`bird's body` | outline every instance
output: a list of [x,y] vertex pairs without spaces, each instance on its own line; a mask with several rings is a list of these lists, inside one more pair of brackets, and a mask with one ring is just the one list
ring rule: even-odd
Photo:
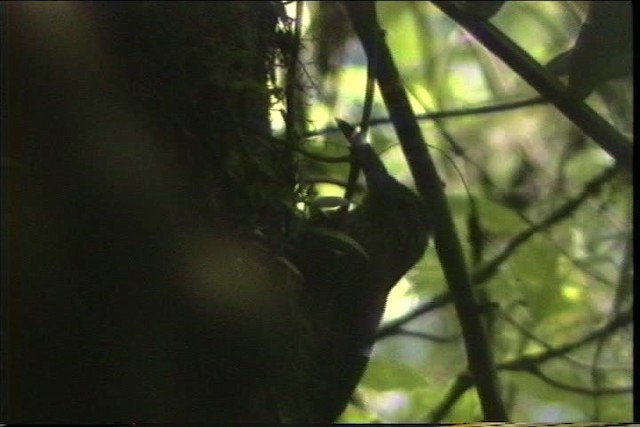
[[317,224],[312,227],[303,227],[298,234],[292,259],[301,272],[303,283],[302,307],[306,314],[308,339],[304,339],[300,354],[310,405],[306,421],[317,422],[330,422],[335,420],[344,409],[367,365],[369,352],[373,344],[377,328],[383,314],[388,293],[397,282],[423,255],[430,231],[424,204],[416,195],[390,175],[370,145],[352,141],[352,155],[357,166],[362,167],[367,181],[368,191],[359,206],[348,212],[339,221],[329,220],[325,225]]

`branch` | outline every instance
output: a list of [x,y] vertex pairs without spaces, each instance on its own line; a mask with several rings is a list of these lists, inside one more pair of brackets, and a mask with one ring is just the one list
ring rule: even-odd
[[411,311],[393,320],[386,323],[380,327],[376,335],[376,339],[382,339],[395,334],[405,325],[416,318],[431,311],[442,307],[451,302],[451,297],[449,292],[437,296],[430,301],[423,303]]
[[[586,184],[582,192],[565,203],[545,218],[523,231],[509,242],[501,253],[472,273],[473,283],[477,286],[484,283],[495,274],[501,264],[532,236],[566,218],[576,210],[582,203],[599,190],[602,185],[614,177],[617,172],[617,167],[611,166]],[[405,325],[416,318],[436,309],[443,307],[452,301],[451,292],[446,292],[436,296],[430,301],[421,304],[411,311],[400,317],[381,326],[377,334],[377,339],[381,339],[394,334]]]
[[[367,58],[367,77],[362,115],[359,132],[362,139],[366,139],[371,114],[373,107],[377,61],[377,42],[374,47],[374,51],[373,55]],[[348,183],[344,195],[344,199],[351,201],[355,191],[355,185],[358,179],[360,172],[360,167],[355,163],[351,161],[348,178]],[[338,121],[338,125],[346,139],[350,141],[352,137],[355,137],[353,129],[349,129],[345,122]],[[344,217],[348,210],[348,204],[339,209],[339,215]]]
[[580,194],[566,202],[556,210],[551,213],[545,218],[528,228],[512,239],[500,253],[473,273],[473,280],[475,284],[480,284],[486,281],[494,275],[500,265],[510,257],[515,251],[519,247],[527,241],[530,237],[543,230],[572,215],[579,206],[586,200],[600,190],[600,187],[614,177],[618,171],[617,166],[612,166],[604,171],[587,183]]
[[[548,350],[553,350],[553,346],[540,338],[523,326],[517,322],[508,314],[502,310],[500,310],[500,314],[503,318],[523,335],[523,336],[536,343]],[[559,356],[568,362],[580,368],[585,369],[593,369],[590,365],[572,358],[566,354],[562,354],[564,355]],[[607,370],[615,370],[622,369],[617,367],[608,367]],[[628,369],[624,368],[626,370]]]
[[[620,270],[614,298],[611,310],[612,314],[618,313],[624,300],[629,296],[632,289],[633,249],[633,238],[631,233],[629,233],[625,246],[624,256]],[[592,382],[594,388],[599,388],[601,381],[601,372],[600,361],[604,351],[607,341],[612,336],[605,335],[600,337],[597,341],[593,355],[591,376]],[[594,415],[599,417],[600,407],[600,403],[598,399],[594,399]]]
[[386,42],[378,37],[381,32],[376,13],[375,3],[370,1],[346,1],[342,3],[347,11],[353,26],[369,59],[377,54],[377,81],[386,106],[418,189],[427,207],[427,212],[434,227],[434,237],[436,250],[451,292],[454,296],[457,313],[460,320],[469,366],[478,389],[479,398],[486,418],[492,420],[508,420],[499,390],[496,371],[483,324],[479,316],[473,291],[461,247],[441,183],[401,81],[398,71]]
[[[477,115],[488,114],[506,111],[548,103],[544,98],[537,97],[518,101],[475,107],[470,107],[448,110],[444,110],[416,115],[415,119],[419,121],[424,121]],[[341,130],[337,127],[330,127],[320,130],[307,132],[304,136],[308,138],[332,133],[336,133]],[[392,120],[386,116],[382,118],[374,118],[369,120],[369,125],[372,126],[391,124]]]
[[543,363],[553,358],[560,357],[585,345],[591,342],[609,334],[627,325],[632,323],[633,319],[632,309],[621,313],[600,329],[591,332],[580,339],[565,344],[557,348],[549,350],[532,355],[528,355],[506,362],[499,363],[496,369],[505,370],[523,370],[528,371],[532,367]]
[[461,11],[454,2],[442,1],[433,1],[432,3],[476,38],[481,44],[504,62],[530,85],[545,97],[582,131],[619,163],[625,170],[631,171],[633,167],[633,147],[631,142],[585,103],[574,95],[554,78],[536,61],[525,51],[507,37],[488,21],[477,19]]
[[415,331],[408,330],[403,328],[400,328],[394,331],[394,335],[401,335],[414,337],[423,339],[439,343],[451,343],[459,338],[455,336],[440,336],[423,332]]
[[[537,364],[552,357],[563,355],[565,351],[569,351],[601,337],[631,322],[631,310],[613,321],[598,331],[593,332],[582,339],[564,346],[560,349],[552,350],[534,358],[525,357],[511,363],[514,367],[508,367],[509,364],[499,364],[497,369],[506,370],[518,370],[528,372],[554,387],[574,393],[597,396],[599,395],[632,393],[633,387],[586,388],[563,383],[548,376],[542,372]],[[426,421],[431,422],[440,422],[453,406],[473,384],[467,371],[458,375],[442,402],[435,407]]]
[[533,367],[527,371],[544,382],[559,389],[579,394],[596,396],[608,394],[625,394],[633,392],[633,387],[621,387],[599,388],[595,388],[591,389],[563,383],[546,375],[536,367]]
[[466,371],[458,375],[442,401],[431,411],[425,422],[432,423],[440,423],[444,417],[448,414],[451,409],[455,404],[464,394],[468,390],[472,387],[473,383],[472,379]]
[[[633,392],[633,387],[587,388],[566,384],[549,377],[541,371],[539,365],[555,357],[563,357],[567,353],[609,334],[622,327],[632,323],[632,308],[629,311],[622,313],[602,328],[588,334],[583,338],[554,349],[531,356],[524,356],[513,361],[498,364],[497,369],[502,370],[521,371],[530,373],[548,384],[557,388],[575,393],[597,396],[607,394],[621,394]],[[461,395],[471,384],[467,385],[464,381],[468,373],[462,373],[457,378],[444,401],[433,411],[430,421],[439,421]]]

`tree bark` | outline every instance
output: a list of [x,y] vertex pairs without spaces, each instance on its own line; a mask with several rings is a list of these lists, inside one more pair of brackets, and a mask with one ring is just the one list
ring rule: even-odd
[[270,386],[288,359],[281,352],[296,333],[291,311],[282,308],[296,303],[288,270],[248,236],[281,204],[293,200],[294,170],[289,150],[269,142],[268,58],[275,20],[266,2],[19,3],[6,5],[8,61],[7,78],[8,144],[2,158],[3,182],[7,182],[7,222],[2,231],[8,250],[3,252],[3,314],[3,420],[13,423],[80,423],[278,421],[280,417]]

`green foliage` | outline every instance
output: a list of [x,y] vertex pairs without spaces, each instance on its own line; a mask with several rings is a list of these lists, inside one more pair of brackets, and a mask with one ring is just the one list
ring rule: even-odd
[[[612,164],[611,158],[554,108],[541,101],[536,105],[508,108],[493,113],[479,112],[419,121],[444,185],[451,212],[466,254],[473,252],[467,226],[473,198],[484,242],[479,265],[470,266],[472,277],[482,277],[477,286],[490,306],[482,308],[497,362],[506,362],[582,340],[619,316],[630,305],[615,305],[616,294],[625,293],[624,259],[631,256],[625,243],[632,233],[630,223],[632,187],[627,173],[621,172],[594,183]],[[377,2],[377,9],[387,43],[393,55],[417,115],[495,105],[537,96],[531,86],[507,64],[493,55],[430,2]],[[341,421],[429,421],[430,412],[441,404],[449,383],[464,370],[465,355],[460,339],[453,344],[396,333],[379,341],[360,388],[363,405],[349,406]],[[605,361],[629,350],[631,344],[611,339],[627,333],[625,328],[607,332],[602,355],[595,355],[594,345],[578,344],[567,356],[580,359],[584,366],[577,366],[559,356],[539,367],[544,374],[577,389],[563,389],[526,371],[498,371],[513,421],[553,421],[630,419],[630,393],[591,395],[591,391],[604,386],[592,380],[589,365],[602,365],[605,378],[617,378],[616,387],[630,387]],[[573,46],[584,30],[594,29],[582,25],[590,11],[582,4],[574,2],[489,2],[494,9],[478,16],[519,45],[541,65]],[[332,127],[331,116],[359,119],[364,96],[366,65],[357,38],[346,29],[335,42],[335,57],[329,45],[321,46],[323,58],[333,57],[331,77],[320,74],[315,82],[321,93],[307,95],[320,115],[307,117],[317,128]],[[580,56],[581,68],[598,75],[577,74],[598,84],[586,100],[615,130],[632,136],[632,107],[629,80],[606,81],[614,72],[596,50],[591,57]],[[388,303],[394,314],[381,329],[402,318],[401,312],[412,313],[443,296],[446,284],[433,246],[405,278],[410,284],[402,297],[392,294]],[[380,95],[376,92],[370,138],[389,170],[407,184],[412,182]],[[458,334],[457,317],[451,309],[429,309],[403,324],[405,330],[448,336]],[[442,421],[471,421],[483,418],[474,387],[457,397]],[[305,142],[321,153],[336,154],[333,134],[317,132]],[[302,170],[321,170],[328,176],[346,179],[345,168],[302,159]],[[315,19],[315,6],[310,7],[313,38],[332,33],[332,26]],[[610,66],[619,69],[632,52],[623,45],[615,45]],[[387,410],[384,402],[402,401],[401,410]],[[630,376],[631,360],[624,357],[620,369]],[[333,19],[346,18],[334,2]],[[615,42],[604,34],[598,48]],[[487,273],[483,269],[495,261],[496,268]],[[325,102],[324,93],[331,93],[331,102]],[[607,11],[606,2],[597,7]]]
[[375,358],[370,362],[361,382],[363,386],[373,390],[380,391],[396,388],[406,389],[408,390],[421,387],[425,387],[427,383],[427,379],[423,378],[417,371],[392,360],[386,360],[382,358]]

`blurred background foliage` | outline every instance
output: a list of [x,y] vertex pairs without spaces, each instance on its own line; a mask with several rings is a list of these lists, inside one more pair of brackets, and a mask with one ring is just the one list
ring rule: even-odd
[[[627,173],[612,173],[614,161],[508,67],[430,2],[376,2],[380,21],[443,183],[480,297],[511,421],[629,421],[632,416],[632,333],[631,329],[632,285],[632,186]],[[371,362],[341,422],[454,422],[483,419],[474,389],[468,385],[464,349],[453,305],[428,306],[448,291],[432,246],[423,259],[392,291]],[[335,126],[335,116],[356,124],[360,119],[366,84],[366,57],[339,2],[304,2],[300,19],[303,27],[300,82],[306,126],[303,148],[312,153],[334,156],[347,155],[347,144]],[[566,83],[570,67],[549,63],[574,46],[589,12],[589,2],[487,2],[489,21]],[[602,63],[602,50],[614,52],[621,43],[613,39],[599,47],[581,45],[581,73],[599,72],[583,78],[597,83],[584,101],[626,136],[632,138],[632,78],[626,73],[591,70],[585,57]],[[393,175],[412,188],[412,180],[380,96],[376,91],[369,138]],[[302,178],[318,196],[342,196],[347,177],[347,164],[321,162],[302,155],[298,159]],[[272,121],[275,132],[284,134],[283,104],[274,105]],[[481,277],[482,268],[504,253],[494,272]],[[631,15],[611,18],[618,27],[631,26]],[[622,46],[617,53],[630,61],[631,46]],[[288,16],[296,17],[296,2],[287,3]],[[511,105],[496,112],[490,106]]]

